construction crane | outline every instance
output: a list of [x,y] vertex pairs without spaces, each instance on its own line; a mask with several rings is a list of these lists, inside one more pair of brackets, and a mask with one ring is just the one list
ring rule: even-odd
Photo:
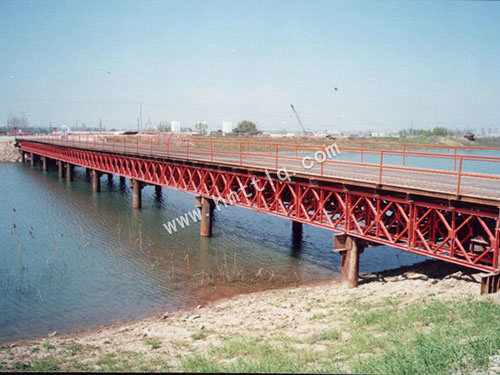
[[300,119],[299,115],[298,114],[293,105],[294,104],[291,104],[291,108],[298,122],[302,128],[304,134],[307,134],[311,132],[305,127]]

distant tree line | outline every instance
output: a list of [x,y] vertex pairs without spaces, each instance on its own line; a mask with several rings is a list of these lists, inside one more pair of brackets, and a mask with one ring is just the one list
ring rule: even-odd
[[431,130],[417,129],[406,129],[399,131],[399,135],[404,137],[405,136],[444,136],[453,135],[454,133],[453,131],[448,129],[445,127],[441,127],[437,126],[439,127],[435,127]]

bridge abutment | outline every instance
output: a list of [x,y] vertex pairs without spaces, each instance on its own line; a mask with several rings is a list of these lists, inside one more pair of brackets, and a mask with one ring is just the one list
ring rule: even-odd
[[141,208],[142,204],[142,192],[143,184],[135,179],[132,182],[132,187],[133,191],[132,198],[132,208],[137,209]]
[[100,179],[100,173],[96,170],[92,170],[91,174],[92,176],[92,191],[95,192],[100,192],[101,188]]
[[358,287],[359,275],[359,256],[364,250],[364,244],[361,239],[343,234],[336,234],[334,237],[334,251],[338,251],[341,256],[341,271],[340,282],[342,286],[350,288]]
[[205,237],[212,237],[212,223],[213,213],[215,205],[212,199],[201,197],[201,215],[200,232],[200,236]]

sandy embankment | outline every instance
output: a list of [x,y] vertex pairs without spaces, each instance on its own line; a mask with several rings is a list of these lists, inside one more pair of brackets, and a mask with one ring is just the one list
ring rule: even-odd
[[21,160],[21,156],[18,149],[14,146],[15,142],[12,140],[0,140],[0,162],[20,162]]
[[477,300],[487,299],[500,302],[500,295],[479,296],[480,274],[463,268],[438,262],[430,262],[407,268],[365,276],[357,289],[342,289],[336,281],[312,285],[273,290],[242,295],[229,299],[223,299],[189,311],[180,311],[152,317],[136,322],[129,322],[86,332],[61,335],[40,339],[4,344],[4,349],[0,353],[0,362],[4,369],[14,369],[16,363],[31,363],[47,360],[56,361],[58,370],[84,369],[105,370],[104,359],[119,358],[124,361],[147,363],[154,369],[176,371],[182,370],[182,364],[187,356],[204,355],[214,348],[236,338],[273,340],[277,337],[289,337],[297,342],[297,350],[304,348],[320,353],[327,348],[321,341],[310,340],[311,335],[327,330],[338,329],[340,333],[339,340],[344,340],[347,334],[343,330],[352,312],[357,312],[356,306],[370,306],[396,300],[398,310],[430,300],[455,301],[465,297]]

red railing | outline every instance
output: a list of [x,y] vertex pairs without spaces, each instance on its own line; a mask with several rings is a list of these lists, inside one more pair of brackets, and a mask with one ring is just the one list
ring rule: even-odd
[[[449,146],[454,153],[442,153],[413,150],[408,150],[409,146],[422,146],[436,148],[444,148],[448,146],[432,145],[398,144],[403,150],[370,148],[366,146],[385,144],[381,142],[322,141],[314,143],[302,143],[303,140],[286,140],[241,138],[177,137],[169,135],[162,136],[158,134],[149,136],[118,136],[96,133],[63,136],[59,135],[28,135],[18,136],[17,139],[38,141],[70,147],[75,147],[103,151],[131,153],[153,157],[169,157],[213,162],[244,166],[258,166],[274,169],[299,167],[299,173],[331,177],[329,171],[335,166],[377,168],[377,177],[365,178],[382,186],[386,171],[405,171],[409,173],[427,173],[433,175],[451,176],[456,179],[456,196],[461,194],[464,177],[472,179],[487,179],[496,183],[500,181],[500,157],[495,156],[458,154],[458,150],[483,150],[496,151],[500,148]],[[314,168],[300,168],[306,155],[310,158],[315,154],[323,158],[329,147],[333,147],[334,143],[339,153],[359,154],[359,162],[353,161],[326,159],[316,163]],[[406,165],[408,158],[426,158],[426,163],[432,164],[432,160],[452,160],[454,170],[410,167]],[[494,163],[494,173],[473,173],[464,171],[464,162]],[[388,164],[387,156],[397,156],[401,158],[401,165]],[[365,162],[365,155],[378,155],[378,162]],[[351,143],[361,143],[361,147],[353,147]]]

